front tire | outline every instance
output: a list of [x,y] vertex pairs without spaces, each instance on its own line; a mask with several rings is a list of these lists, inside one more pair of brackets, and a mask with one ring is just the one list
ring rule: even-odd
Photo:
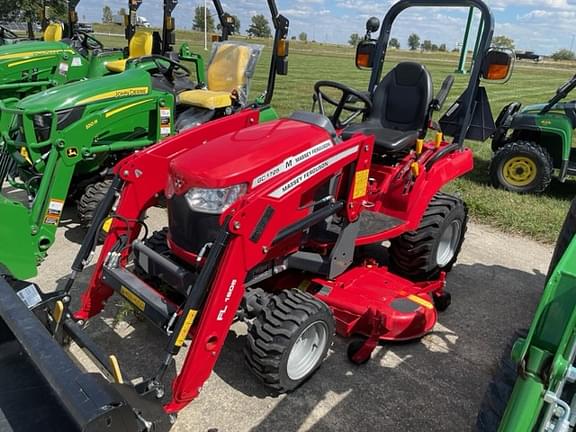
[[509,142],[495,152],[490,165],[490,177],[492,185],[497,188],[502,188],[509,191],[519,193],[540,193],[544,192],[551,182],[553,171],[553,164],[552,159],[548,152],[542,147],[533,142],[525,141]]
[[389,251],[390,255],[390,267],[395,273],[413,280],[427,280],[436,278],[441,271],[449,272],[456,261],[462,246],[467,228],[467,209],[465,203],[460,199],[444,193],[438,193],[431,200],[418,228],[414,231],[408,232],[392,240]]
[[77,210],[81,225],[86,228],[90,226],[100,203],[106,195],[112,184],[112,179],[107,179],[105,180],[91,184],[86,187],[84,192],[78,201]]
[[292,288],[273,296],[261,314],[257,316],[248,332],[247,343],[244,353],[249,369],[268,386],[280,392],[287,392],[295,389],[305,381],[319,368],[332,344],[335,328],[333,316],[326,304],[308,294]]

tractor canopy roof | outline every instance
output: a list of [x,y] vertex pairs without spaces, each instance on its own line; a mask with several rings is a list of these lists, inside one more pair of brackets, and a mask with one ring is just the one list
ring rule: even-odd
[[17,104],[17,108],[32,112],[43,112],[71,108],[92,103],[101,102],[132,96],[141,96],[151,93],[151,75],[144,70],[135,69],[123,73],[69,84],[53,88],[24,98]]

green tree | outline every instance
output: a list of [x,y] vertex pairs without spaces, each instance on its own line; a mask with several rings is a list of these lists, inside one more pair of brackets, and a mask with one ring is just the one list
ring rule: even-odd
[[410,50],[414,51],[418,49],[420,46],[420,38],[417,34],[413,33],[409,36],[408,41],[408,45],[410,49]]
[[[205,13],[204,6],[196,6],[194,14],[193,25],[192,29],[198,31],[204,31],[205,27]],[[206,22],[207,32],[213,32],[215,28],[214,20],[210,13],[208,9],[206,16],[207,17]]]
[[235,15],[231,16],[234,18],[234,32],[235,34],[239,34],[240,32],[241,23],[239,17]]
[[400,49],[400,43],[398,39],[396,38],[391,38],[389,42],[389,46],[396,49]]
[[432,49],[432,45],[433,45],[431,41],[429,40],[424,40],[421,45],[421,49],[424,51],[431,51]]
[[493,38],[492,43],[495,46],[499,48],[505,48],[514,49],[515,45],[513,39],[503,35],[500,35]]
[[102,18],[102,22],[105,23],[112,23],[113,19],[112,9],[107,5],[103,7]]
[[270,27],[268,22],[264,15],[258,14],[251,17],[251,25],[247,31],[248,35],[253,37],[270,38],[272,35]]
[[354,33],[350,35],[349,41],[348,43],[353,46],[357,46],[361,39],[361,37],[358,33]]
[[307,42],[307,33],[305,32],[301,32],[298,37],[298,39],[302,42]]
[[563,60],[573,60],[576,58],[574,52],[570,50],[566,49],[560,49],[560,50],[552,54],[552,59],[556,61]]
[[123,7],[119,9],[118,15],[122,16],[126,16],[128,14],[125,8]]
[[445,45],[444,43],[439,46],[439,51],[442,52],[447,52],[447,48],[446,43]]

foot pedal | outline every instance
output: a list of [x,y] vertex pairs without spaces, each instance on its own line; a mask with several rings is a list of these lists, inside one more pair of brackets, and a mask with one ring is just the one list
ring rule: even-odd
[[401,225],[406,221],[374,211],[363,211],[360,216],[360,227],[358,237],[364,237],[380,233]]

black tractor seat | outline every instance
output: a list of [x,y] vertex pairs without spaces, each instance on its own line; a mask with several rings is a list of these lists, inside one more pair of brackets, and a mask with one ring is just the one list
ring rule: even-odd
[[348,126],[343,133],[343,138],[347,139],[357,133],[375,136],[375,153],[394,153],[401,152],[415,144],[418,137],[423,135],[426,131],[430,106],[433,96],[433,88],[431,76],[425,66],[412,62],[403,62],[395,66],[383,79],[378,86],[373,97],[373,108],[364,122]]

